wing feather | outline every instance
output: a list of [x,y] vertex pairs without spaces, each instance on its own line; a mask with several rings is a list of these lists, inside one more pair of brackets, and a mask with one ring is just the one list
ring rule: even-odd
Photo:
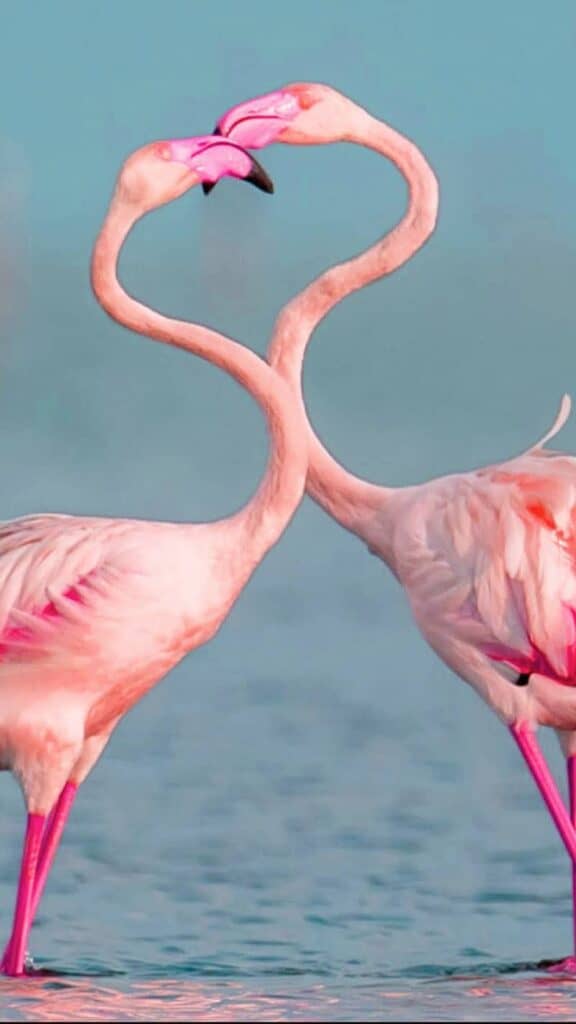
[[65,644],[69,647],[84,642],[97,614],[106,614],[106,602],[121,574],[129,522],[101,519],[83,519],[66,516],[35,516],[0,524],[0,661],[33,657],[51,648]]
[[532,658],[533,669],[576,684],[576,458],[544,451],[539,447],[563,425],[570,405],[564,401],[552,431],[530,452],[504,464],[460,476],[448,477],[415,490],[396,544],[400,578],[405,582],[421,627],[428,634],[433,633],[437,648],[450,632],[496,656],[498,652],[518,654],[518,665]]

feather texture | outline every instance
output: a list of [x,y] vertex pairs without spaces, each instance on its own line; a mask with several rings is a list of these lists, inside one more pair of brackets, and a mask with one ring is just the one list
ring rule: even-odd
[[[521,456],[500,465],[457,476],[446,477],[396,494],[398,505],[393,557],[397,572],[408,593],[420,627],[441,653],[454,645],[454,639],[485,654],[494,663],[502,662],[521,672],[538,672],[564,684],[576,685],[576,460],[570,456],[541,449],[538,444]],[[561,425],[566,414],[566,402],[556,423]],[[464,660],[456,669],[466,677]]]

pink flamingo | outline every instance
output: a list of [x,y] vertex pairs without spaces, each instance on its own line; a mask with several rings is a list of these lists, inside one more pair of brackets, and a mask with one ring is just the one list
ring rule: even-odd
[[264,412],[271,437],[271,454],[266,472],[254,497],[236,514],[216,522],[183,524],[51,515],[29,516],[0,526],[0,766],[13,772],[21,785],[28,813],[12,931],[1,968],[7,975],[22,974],[29,930],[76,791],[98,759],[119,719],[188,652],[215,635],[257,565],[285,529],[303,494],[307,464],[305,424],[286,384],[261,358],[233,340],[203,326],[169,319],[134,300],[121,288],[116,272],[120,250],[131,228],[143,214],[180,196],[199,182],[215,182],[225,174],[243,178],[270,192],[273,188],[263,169],[235,143],[208,136],[150,144],[131,155],[124,165],[93,253],[92,286],[104,310],[127,328],[191,352],[222,368],[250,392]]
[[[576,462],[573,457],[543,449],[569,416],[570,401],[565,395],[556,423],[545,437],[519,457],[469,473],[446,476],[421,485],[397,489],[373,485],[352,475],[330,455],[308,425],[309,465],[306,491],[336,520],[366,543],[370,551],[383,559],[404,586],[418,627],[437,654],[488,703],[510,730],[541,793],[572,861],[575,954],[576,950],[576,573]],[[365,146],[392,160],[408,182],[408,210],[395,229],[361,255],[326,271],[283,308],[277,320],[268,352],[269,362],[287,379],[305,415],[301,376],[304,353],[312,331],[331,309],[348,294],[397,269],[420,248],[435,229],[439,187],[430,166],[413,143],[339,93],[325,85],[298,83],[231,108],[219,121],[216,131],[248,148],[260,148],[275,141],[292,144],[315,144],[347,141]],[[536,731],[540,724],[556,728],[567,762],[571,812],[567,812],[537,742]],[[576,971],[575,957],[559,966]]]

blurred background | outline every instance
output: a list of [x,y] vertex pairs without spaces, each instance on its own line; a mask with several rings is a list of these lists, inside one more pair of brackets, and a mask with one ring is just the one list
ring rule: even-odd
[[[305,389],[312,422],[336,456],[358,474],[397,486],[503,459],[530,445],[550,426],[563,392],[576,388],[574,127],[576,9],[570,0],[461,3],[456,0],[375,0],[238,4],[167,1],[8,3],[0,41],[0,446],[2,519],[40,510],[185,521],[228,515],[251,495],[265,467],[267,444],[263,418],[249,397],[220,372],[186,355],[132,336],[108,320],[89,292],[90,251],[124,157],[148,140],[208,132],[228,106],[291,81],[326,81],[415,140],[441,180],[441,215],[435,237],[403,271],[344,302],[319,329],[306,358]],[[403,594],[380,563],[306,499],[282,541],[264,561],[214,642],[193,654],[123,722],[81,796],[35,933],[34,952],[58,968],[142,976],[251,977],[260,992],[276,991],[277,976],[296,975],[293,986],[331,984],[339,1007],[294,1019],[354,1019],[376,1013],[391,978],[403,978],[407,1015],[414,1014],[413,980],[457,967],[506,964],[569,952],[569,873],[562,849],[502,727],[425,646],[412,624]],[[218,327],[262,353],[278,309],[324,267],[360,250],[393,226],[405,208],[405,185],[391,166],[358,146],[275,147],[261,155],[277,186],[273,198],[227,180],[206,200],[199,190],[141,222],[125,247],[120,273],[129,291],[157,309]],[[2,779],[4,835],[0,893],[7,931],[23,817],[16,786]],[[571,420],[558,443],[574,452],[576,430]]]

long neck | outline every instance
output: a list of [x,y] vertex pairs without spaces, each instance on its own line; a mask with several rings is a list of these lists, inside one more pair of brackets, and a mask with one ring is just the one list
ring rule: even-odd
[[228,535],[237,540],[241,538],[241,561],[251,570],[280,536],[302,497],[307,465],[305,423],[292,395],[282,379],[255,353],[224,335],[200,325],[168,318],[145,306],[128,295],[119,282],[117,275],[118,258],[125,238],[140,215],[115,198],[94,247],[92,263],[92,287],[99,302],[111,317],[126,327],[143,335],[183,349],[204,359],[227,372],[253,396],[264,412],[271,437],[271,450],[265,474],[255,495],[239,512],[224,521]]
[[[406,179],[409,192],[408,206],[403,218],[392,231],[357,257],[332,267],[317,278],[284,307],[277,319],[267,354],[270,364],[282,374],[294,390],[304,416],[306,412],[302,388],[302,365],[306,347],[315,328],[334,306],[351,293],[398,269],[424,244],[434,230],[438,207],[438,185],[433,171],[417,147],[408,139],[352,104],[353,112],[349,130],[345,134],[346,140],[376,151],[392,161]],[[366,538],[373,511],[382,509],[392,491],[360,479],[349,472],[331,456],[308,423],[309,467],[306,490],[315,500],[344,527]]]

